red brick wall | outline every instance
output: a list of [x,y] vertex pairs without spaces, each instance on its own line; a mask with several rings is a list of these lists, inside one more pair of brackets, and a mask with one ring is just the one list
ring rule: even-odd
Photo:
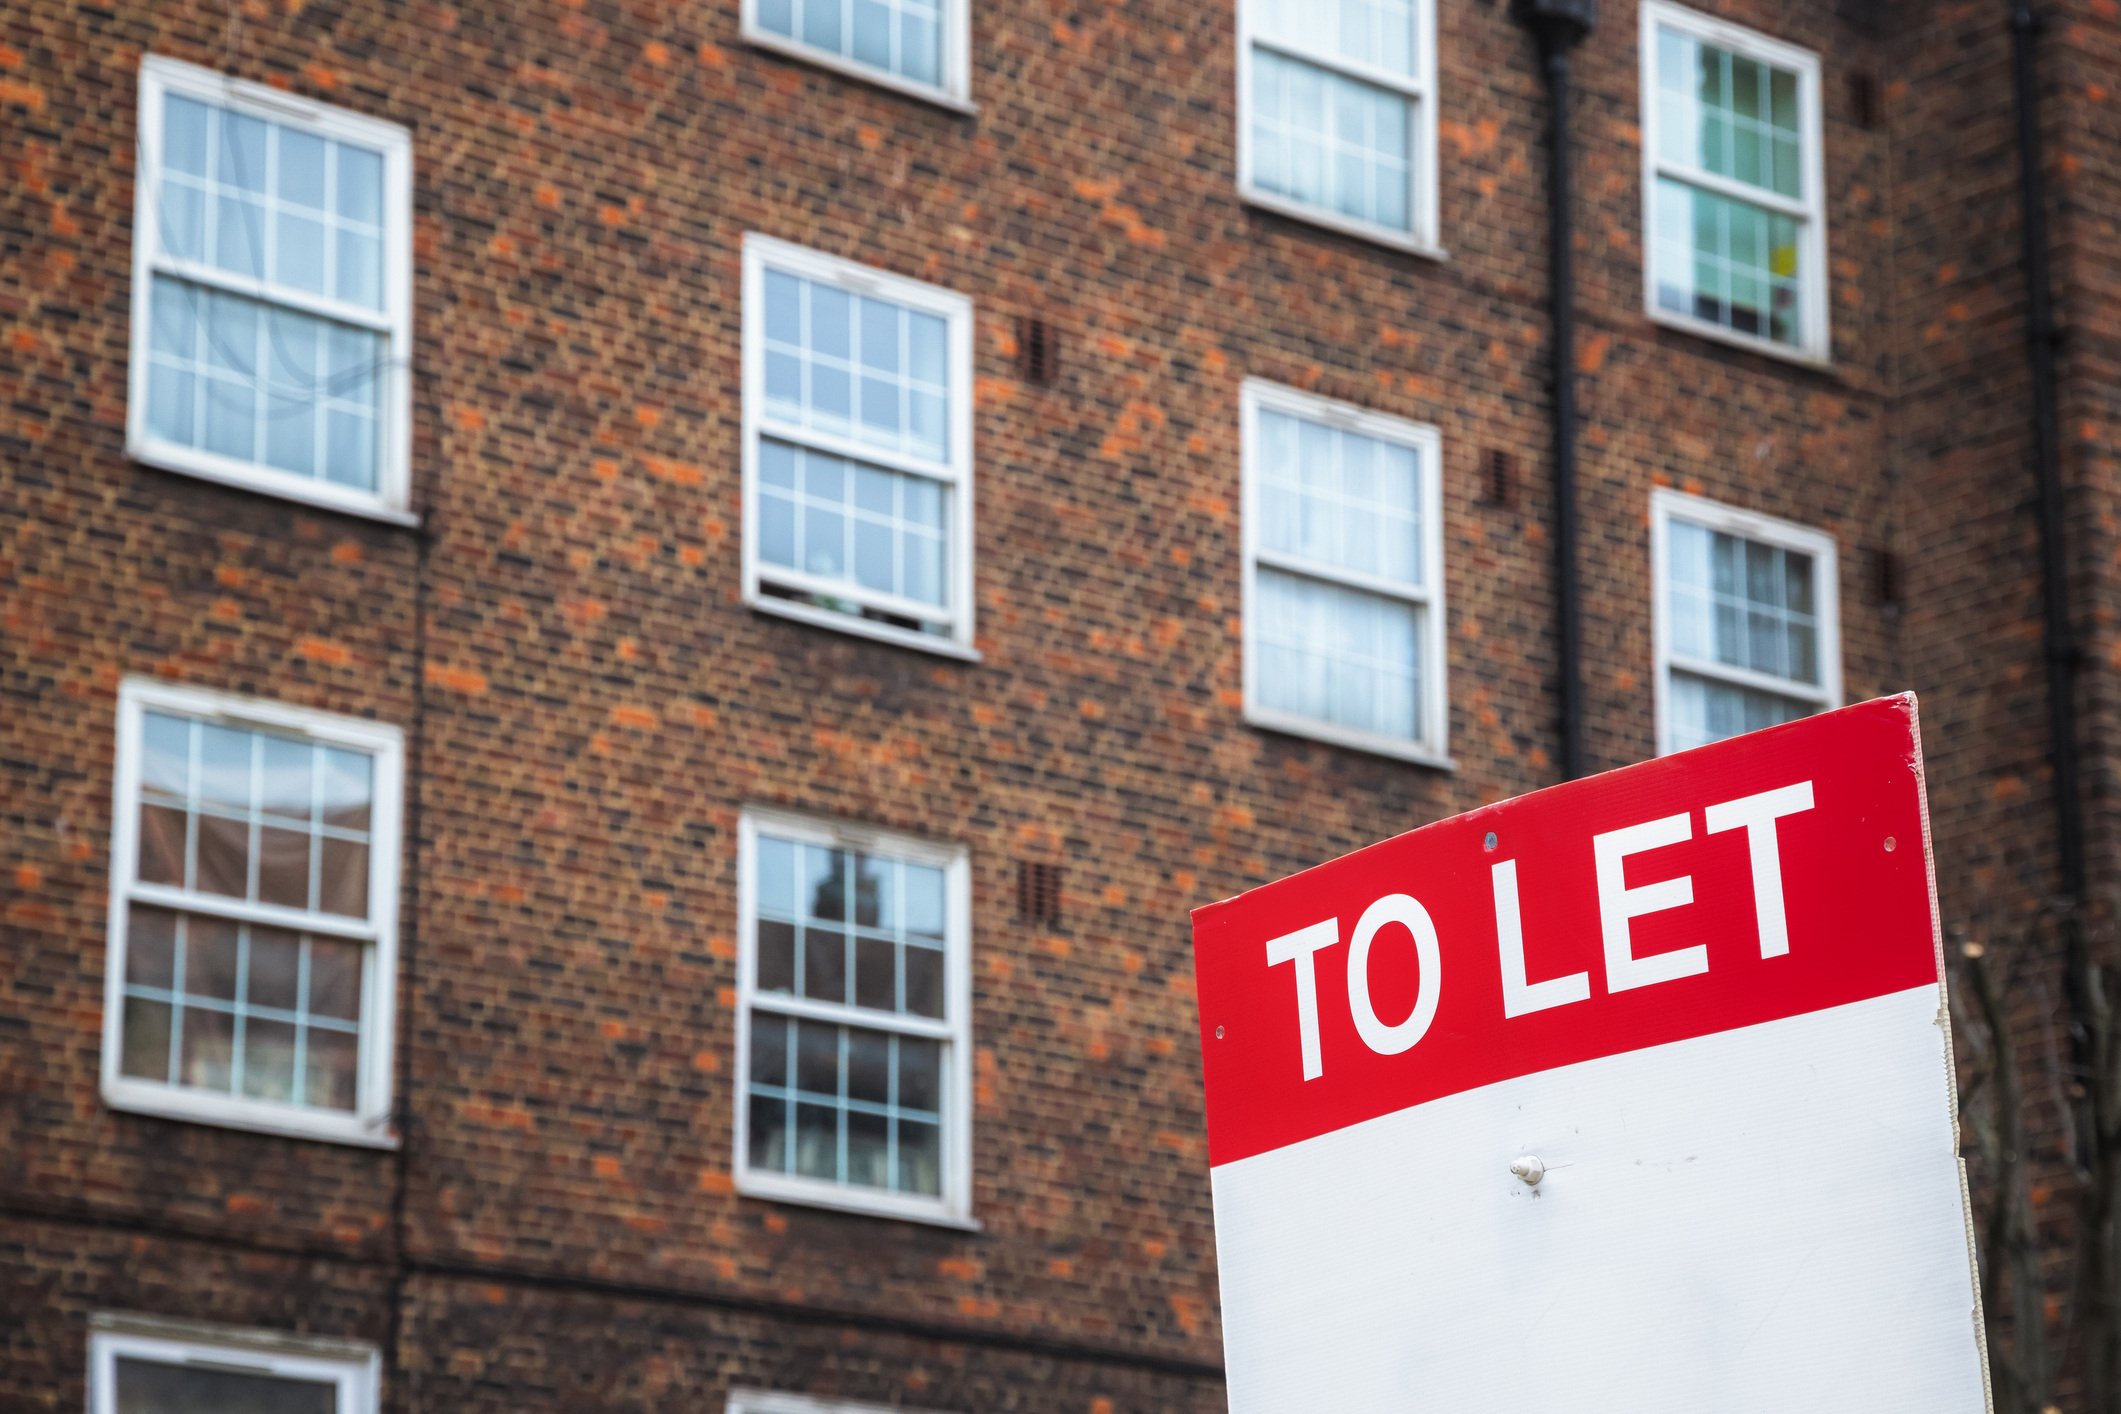
[[[335,4],[225,6],[26,0],[0,41],[0,573],[0,809],[9,875],[0,988],[0,1133],[0,1204],[259,1242],[387,1256],[394,1157],[110,1113],[96,1098],[115,683],[152,672],[406,725],[423,816],[410,871],[400,1039],[409,1056],[408,1251],[491,1282],[415,1279],[406,1311],[407,1379],[428,1407],[565,1407],[586,1368],[610,1372],[612,1407],[646,1408],[747,1380],[955,1408],[1209,1408],[1219,1345],[1185,910],[1388,833],[1555,780],[1542,92],[1528,41],[1501,4],[1440,7],[1443,262],[1427,262],[1244,208],[1234,196],[1234,26],[1229,5],[976,3],[972,119],[745,47],[732,3]],[[1948,908],[2010,887],[2042,852],[2028,533],[1998,449],[2020,434],[2007,129],[1970,131],[1982,177],[1974,195],[1955,185],[1968,84],[2007,115],[2002,71],[1964,67],[2001,36],[2000,14],[1949,11],[1935,39],[1886,44],[1823,1],[1709,7],[1824,54],[1835,367],[1816,372],[1655,327],[1643,317],[1635,13],[1613,5],[1578,61],[1587,690],[1594,766],[1653,751],[1647,502],[1665,484],[1827,529],[1840,543],[1846,696],[1924,688]],[[148,50],[287,86],[412,128],[417,208],[415,501],[429,538],[424,665],[416,656],[418,537],[139,467],[122,457],[136,66]],[[973,874],[976,1236],[742,1199],[730,1186],[736,816],[745,803],[778,804],[968,844]],[[755,230],[943,284],[976,302],[977,666],[753,615],[739,604],[739,242]],[[1239,721],[1238,384],[1249,375],[1295,384],[1442,429],[1453,774],[1250,730]],[[185,1310],[160,1238],[73,1301]],[[745,1302],[855,1312],[981,1335],[956,1343],[784,1324]],[[1043,931],[1014,920],[1014,860],[1066,863],[1065,924]],[[1060,330],[1058,383],[1020,382],[1012,357],[1019,314]],[[534,1294],[525,1273],[668,1289],[652,1320],[597,1293]],[[1172,1363],[1192,1376],[997,1351],[1030,1336]],[[1899,544],[1913,576],[1898,618],[1865,587],[1866,548]],[[1479,463],[1490,448],[1515,456],[1522,492],[1509,507],[1483,503]],[[1886,125],[1857,127],[1846,72],[1889,80]],[[21,1264],[34,1282],[78,1231],[32,1224]],[[249,1280],[235,1256],[184,1274],[214,1292]],[[29,1383],[74,1403],[68,1368]]]

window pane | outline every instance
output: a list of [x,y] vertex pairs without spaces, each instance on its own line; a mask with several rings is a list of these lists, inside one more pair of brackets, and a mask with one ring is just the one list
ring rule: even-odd
[[[852,1099],[881,1105],[891,1103],[891,1061],[892,1037],[880,1032],[849,1028],[848,1033],[848,1071],[847,1094]],[[915,1044],[910,1038],[904,1038],[901,1045]]]
[[246,819],[201,814],[193,818],[192,827],[195,832],[196,868],[192,886],[200,892],[241,899],[250,898],[250,851],[251,826]]
[[938,1019],[944,1015],[944,959],[941,950],[917,946],[908,946],[903,953],[905,996],[905,1010],[911,1014]]
[[172,1365],[122,1357],[115,1362],[116,1414],[338,1414],[336,1384],[236,1371],[204,1365]]
[[186,881],[185,867],[188,820],[184,811],[175,808],[148,804],[142,806],[139,815],[136,874],[140,882],[183,887]]
[[798,426],[853,437],[887,451],[941,459],[947,454],[944,426],[950,393],[942,320],[879,298],[854,296],[830,284],[777,271],[766,272],[766,403],[772,416]]
[[306,293],[321,295],[326,292],[326,226],[324,222],[292,212],[283,211],[274,218],[272,278],[275,282]]
[[[223,724],[154,712],[142,714],[142,785],[159,787],[143,806],[139,842],[143,879],[210,895],[304,911],[316,905],[361,917],[368,911],[372,759],[363,753]],[[151,1078],[281,1103],[353,1108],[367,944],[195,913],[135,907],[128,917],[126,989],[176,992],[181,1000],[163,1023],[149,1010],[135,1026],[161,1025],[164,1043],[175,1036],[176,1069],[164,1062]],[[147,1039],[134,1039],[135,1065],[146,1066]],[[319,865],[326,885],[316,898]],[[192,865],[183,869],[188,835]],[[129,1002],[162,999],[131,994]]]
[[190,372],[170,368],[158,362],[150,365],[148,426],[153,436],[182,445],[199,445],[200,439],[196,417],[198,386],[196,376]]
[[882,300],[862,297],[857,303],[860,344],[860,360],[865,369],[884,374],[896,374],[899,370],[901,349],[902,313],[898,306]]
[[219,128],[221,135],[220,164],[216,175],[224,187],[262,193],[269,189],[266,155],[268,124],[255,116],[223,110],[220,116]]
[[277,195],[284,202],[320,212],[327,208],[327,181],[326,160],[329,144],[322,137],[290,128],[282,128],[278,134],[277,172],[278,182]]
[[801,851],[803,875],[803,903],[806,917],[826,921],[843,921],[847,918],[846,886],[850,862],[847,852],[806,844]]
[[187,917],[184,930],[185,960],[181,988],[188,996],[232,1001],[237,996],[238,962],[241,945],[240,926],[233,922],[194,915]]
[[759,450],[759,478],[762,486],[783,492],[793,492],[797,485],[797,453],[795,448],[783,442],[767,440],[761,442]]
[[841,1003],[848,1001],[848,939],[845,933],[812,925],[803,930],[803,984],[800,995],[813,999]]
[[[377,484],[377,370],[386,363],[387,337],[158,275],[153,295],[153,352],[149,376],[149,420],[156,437],[299,475],[371,491]],[[202,420],[196,390],[203,375],[206,384]],[[320,345],[330,354],[321,369],[317,361]],[[322,446],[319,442],[319,403],[324,409]]]
[[942,32],[937,10],[910,5],[901,12],[900,39],[898,70],[905,78],[919,83],[940,84],[942,71]]
[[1797,293],[1800,278],[1800,223],[1745,202],[1732,200],[1664,177],[1657,184],[1654,259],[1656,301],[1660,307],[1785,344],[1801,343],[1801,321]]
[[944,934],[946,920],[944,887],[945,879],[944,870],[907,862],[902,872],[903,926],[908,934],[940,942]]
[[297,909],[306,909],[311,906],[312,838],[308,832],[265,826],[258,830],[258,884],[256,897],[259,902]]
[[169,1079],[172,1006],[166,1002],[129,997],[124,1002],[121,1074],[165,1083]]
[[756,19],[763,30],[793,38],[828,54],[918,82],[935,84],[940,70],[940,0],[759,0]]
[[756,901],[761,913],[779,917],[794,917],[796,912],[794,873],[795,845],[788,841],[760,834],[757,841]]
[[796,1088],[814,1096],[837,1097],[841,1092],[839,1059],[841,1027],[806,1021],[793,1022],[797,1030],[796,1069]]
[[755,1094],[751,1097],[748,1119],[748,1161],[753,1167],[772,1172],[788,1172],[789,1164],[787,1149],[790,1105],[785,1098]]
[[911,312],[908,317],[909,374],[917,382],[939,388],[947,386],[946,359],[946,322],[935,315]]
[[842,289],[803,278],[800,282],[805,288],[808,313],[807,328],[808,351],[811,356],[846,363],[852,356],[851,331],[854,298]]
[[756,985],[759,990],[769,992],[792,992],[794,987],[795,924],[768,918],[762,918],[757,922]]
[[1811,556],[1674,520],[1667,527],[1671,578],[1667,602],[1672,650],[1685,657],[1713,661],[1814,685],[1820,682],[1817,642],[1815,562]]
[[248,1005],[291,1011],[298,1009],[300,993],[301,939],[298,933],[255,925],[250,928],[246,998]]
[[[266,813],[301,820],[310,819],[310,763],[315,753],[307,742],[292,742],[283,736],[260,736],[259,741],[259,807]],[[231,760],[246,756],[246,733],[226,733]],[[230,795],[222,798],[235,806],[246,806],[247,800]],[[248,761],[242,761],[244,772],[248,777]],[[240,789],[231,778],[231,790]]]
[[325,480],[360,490],[373,490],[375,486],[377,451],[376,425],[372,417],[334,406],[326,413]]
[[796,1172],[801,1176],[836,1181],[840,1181],[838,1138],[838,1120],[840,1112],[836,1107],[810,1103],[800,1103],[795,1106],[797,1114],[796,1145]]
[[1285,45],[1328,57],[1368,65],[1410,78],[1415,76],[1417,10],[1411,0],[1257,0],[1252,15],[1261,35]]
[[383,288],[381,240],[378,236],[354,229],[340,228],[336,238],[334,293],[339,299],[370,309],[381,309]]
[[318,467],[315,408],[298,401],[270,395],[266,402],[266,436],[263,459],[268,466],[303,477],[314,476]]
[[[793,933],[799,941],[797,968],[806,996],[867,1009],[885,1018],[907,1014],[940,1018],[944,1009],[943,871],[878,852],[799,844],[762,835],[755,856],[754,898],[782,892],[805,917],[800,924],[759,915],[753,920],[760,985],[782,965],[767,960]],[[921,1157],[910,1170],[893,1158],[893,1119],[910,1117],[932,1126],[938,1117],[944,1051],[941,1042],[885,1029],[790,1018],[754,1009],[752,1015],[751,1086],[798,1092],[793,1112],[796,1172],[837,1182],[894,1189],[906,1173],[928,1182]],[[751,1162],[772,1171],[784,1171],[755,1127]],[[766,1116],[773,1137],[786,1133],[783,1119]],[[754,1125],[760,1123],[760,1101],[753,1099]],[[853,976],[847,976],[849,946],[853,951]]]
[[898,1104],[901,1108],[935,1113],[940,1110],[941,1060],[941,1045],[933,1040],[911,1037],[901,1037],[898,1050]]
[[789,1023],[781,1016],[760,1012],[753,1015],[751,1023],[750,1080],[755,1085],[782,1087],[786,1085],[788,1075],[787,1048]]
[[[1797,195],[1795,161],[1800,136],[1796,74],[1669,31],[1659,31],[1658,48],[1660,151],[1666,157],[1742,183]],[[1783,171],[1785,151],[1790,160],[1787,187]]]
[[199,321],[199,286],[156,276],[155,287],[148,352],[167,355],[178,363],[192,363]]
[[169,94],[166,99],[162,157],[166,169],[202,177],[208,175],[210,110],[207,106],[184,96]]
[[1254,159],[1252,180],[1260,189],[1355,219],[1400,230],[1410,229],[1410,196],[1414,174],[1406,142],[1416,99],[1265,48],[1254,48],[1253,119],[1254,146],[1267,160]]
[[361,1017],[363,948],[359,944],[312,936],[310,946],[308,1010],[317,1015],[347,1021],[358,1021]]
[[228,1012],[187,1006],[183,1013],[179,1075],[180,1083],[190,1087],[227,1093],[232,1088],[234,1051],[234,1016]]
[[856,984],[854,1002],[859,1006],[888,1011],[897,1011],[897,946],[890,941],[865,937],[857,940]]
[[[766,564],[778,564],[865,589],[934,604],[942,603],[942,497],[927,491],[933,481],[768,442],[802,466],[802,492],[792,497],[762,491],[759,503],[759,554]],[[799,525],[805,559],[798,565],[792,555]]]
[[382,195],[383,161],[380,153],[340,144],[337,151],[337,212],[349,221],[371,226],[380,225],[382,220]]
[[901,1191],[930,1195],[940,1193],[940,1131],[937,1125],[903,1120],[896,1121],[899,1164],[898,1185]]
[[125,978],[128,985],[167,989],[174,988],[174,962],[178,915],[168,910],[135,905],[129,909],[125,942],[126,958]]
[[251,1098],[288,1102],[295,1098],[296,1041],[297,1029],[293,1023],[250,1017],[244,1026],[242,1094]]
[[324,825],[346,830],[366,832],[370,828],[373,787],[373,761],[367,754],[326,747],[321,756],[320,807]]
[[355,1109],[357,1099],[358,1039],[350,1033],[311,1027],[306,1032],[307,1052],[304,1078],[305,1100],[310,1106],[349,1112]]
[[236,379],[214,378],[205,382],[204,449],[215,454],[244,461],[256,460],[258,455],[256,435],[257,401],[254,387]]
[[[756,561],[771,595],[939,636],[950,633],[949,514],[945,482],[768,438],[760,439],[757,455]],[[881,452],[944,462],[950,457],[947,322],[890,300],[860,295],[786,271],[767,270],[765,276],[765,410],[769,421],[868,444]],[[906,603],[933,606],[935,613],[908,612]],[[773,573],[794,569],[811,584]]]
[[802,0],[802,38],[807,43],[835,54],[844,53],[843,42],[842,8],[838,0]]
[[366,842],[326,836],[318,841],[318,895],[314,906],[322,912],[360,918],[368,917],[371,879],[370,845]]
[[890,1120],[886,1115],[851,1110],[847,1115],[847,1183],[888,1189],[891,1185],[891,1169],[889,1161]]
[[212,260],[217,267],[239,276],[258,278],[265,274],[264,261],[266,215],[262,202],[225,194],[216,198],[214,204],[215,241]]
[[1262,568],[1258,574],[1258,620],[1251,637],[1260,661],[1253,674],[1260,702],[1267,708],[1405,740],[1418,740],[1422,734],[1419,704],[1421,614],[1415,605],[1322,581]]
[[206,226],[207,195],[201,188],[177,178],[165,177],[155,190],[160,207],[156,222],[164,249],[170,256],[185,260],[204,260],[207,256],[205,232]]
[[1419,455],[1415,448],[1272,412],[1261,412],[1257,455],[1262,541],[1267,548],[1300,555],[1316,563],[1420,586],[1423,574]]
[[1671,697],[1668,728],[1672,750],[1681,750],[1795,719],[1817,710],[1809,703],[1676,671],[1671,675]]

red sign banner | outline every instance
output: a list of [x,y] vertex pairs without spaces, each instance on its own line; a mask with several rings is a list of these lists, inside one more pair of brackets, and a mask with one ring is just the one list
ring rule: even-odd
[[1875,700],[1735,740],[1537,792],[1412,831],[1193,913],[1211,1164],[1220,1166],[1481,1086],[1583,1061],[1817,1012],[1936,982],[1939,965],[1913,698]]

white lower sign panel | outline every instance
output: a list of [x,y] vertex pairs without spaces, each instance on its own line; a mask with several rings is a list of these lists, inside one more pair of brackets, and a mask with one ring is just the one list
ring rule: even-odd
[[[1946,1063],[1933,986],[1803,1016],[1541,1072],[1389,1115],[1212,1171],[1233,1411],[1538,1410],[1706,1411],[1981,1411],[1985,1408],[1956,1158],[1938,1079]],[[1540,1158],[1546,1175],[1535,1188],[1506,1169],[1518,1154]],[[1351,1189],[1350,1173],[1392,1176]]]
[[1236,1414],[1510,1411],[1912,1411],[1981,1414],[1988,1405],[1911,698],[1864,706],[1525,798],[1404,836],[1195,915],[1228,1385]]

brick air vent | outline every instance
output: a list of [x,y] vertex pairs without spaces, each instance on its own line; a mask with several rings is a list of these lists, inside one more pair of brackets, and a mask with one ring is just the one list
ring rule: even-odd
[[1517,459],[1513,453],[1501,448],[1490,447],[1482,454],[1480,475],[1481,499],[1485,504],[1508,509],[1516,506],[1518,474]]
[[1059,864],[1021,859],[1018,863],[1017,913],[1021,921],[1057,926],[1061,921],[1061,894],[1063,870]]
[[1875,76],[1868,71],[1858,70],[1850,74],[1848,79],[1852,120],[1863,130],[1874,130],[1878,121],[1878,85]]
[[1056,380],[1058,364],[1058,334],[1049,322],[1040,317],[1024,316],[1018,320],[1019,364],[1023,380],[1037,386],[1050,386]]
[[1871,552],[1872,586],[1876,600],[1881,606],[1894,607],[1900,604],[1903,590],[1901,561],[1895,551],[1881,547],[1874,547]]

